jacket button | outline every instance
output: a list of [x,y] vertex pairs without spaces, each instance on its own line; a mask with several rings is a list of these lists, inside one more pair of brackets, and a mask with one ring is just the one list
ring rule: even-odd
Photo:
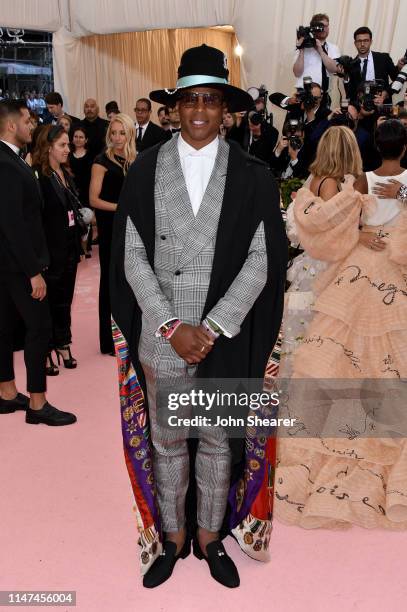
[[175,275],[178,276],[182,273],[180,272],[182,271],[178,270],[176,272],[175,270]]
[[166,237],[165,235],[161,235],[160,237],[163,241],[164,239],[165,241]]

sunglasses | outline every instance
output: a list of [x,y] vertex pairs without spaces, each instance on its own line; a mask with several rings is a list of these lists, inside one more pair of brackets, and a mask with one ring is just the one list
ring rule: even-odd
[[186,92],[179,95],[178,99],[180,103],[183,107],[190,108],[195,107],[198,102],[200,97],[202,97],[203,102],[206,107],[211,108],[219,108],[222,104],[224,99],[222,94],[204,92],[206,93],[194,92]]

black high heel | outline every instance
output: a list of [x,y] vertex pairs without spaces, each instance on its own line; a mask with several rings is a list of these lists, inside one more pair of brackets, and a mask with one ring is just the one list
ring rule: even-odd
[[[74,369],[77,367],[77,363],[76,359],[72,357],[72,356],[69,344],[68,346],[60,347],[55,349],[56,355],[57,355],[58,365],[60,365],[60,359],[61,357],[65,368],[70,369]],[[67,351],[69,356],[68,359],[65,359],[61,351]]]
[[54,376],[59,375],[59,370],[58,366],[54,363],[51,352],[50,351],[47,355],[47,364],[49,361],[49,365],[46,366],[46,375],[49,376]]

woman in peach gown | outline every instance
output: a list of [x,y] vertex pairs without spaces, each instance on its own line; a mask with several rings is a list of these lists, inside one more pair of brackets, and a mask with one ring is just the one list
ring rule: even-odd
[[[283,522],[309,528],[345,528],[354,524],[369,528],[407,529],[407,403],[403,380],[407,377],[407,208],[402,202],[379,199],[367,194],[368,188],[390,176],[407,185],[407,172],[400,167],[400,160],[406,150],[406,133],[400,121],[390,121],[378,128],[376,139],[384,160],[381,168],[367,176],[361,174],[362,165],[355,137],[347,127],[332,127],[321,138],[309,183],[298,191],[294,206],[294,221],[299,240],[308,257],[327,263],[325,269],[320,267],[313,286],[313,316],[302,337],[295,339],[297,346],[293,354],[282,358],[281,377],[290,374],[290,381],[282,400],[281,412],[298,419],[295,426],[281,434],[278,445],[278,460],[275,484],[275,516]],[[285,328],[290,328],[290,310],[285,317]],[[296,289],[301,289],[301,283],[297,278]]]

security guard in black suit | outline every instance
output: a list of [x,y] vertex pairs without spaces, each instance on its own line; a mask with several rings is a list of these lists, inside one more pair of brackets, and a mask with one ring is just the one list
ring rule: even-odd
[[[76,421],[75,415],[57,409],[46,401],[46,358],[51,329],[51,325],[46,286],[42,273],[48,265],[49,259],[42,223],[42,197],[38,182],[32,170],[19,155],[20,149],[30,142],[32,127],[29,112],[23,100],[2,100],[0,104],[0,182],[2,189],[0,212],[0,414],[26,410],[26,422],[31,424],[66,425]],[[13,364],[13,323],[17,311],[24,321],[26,329],[24,356],[27,373],[27,389],[31,398],[17,392]]]

